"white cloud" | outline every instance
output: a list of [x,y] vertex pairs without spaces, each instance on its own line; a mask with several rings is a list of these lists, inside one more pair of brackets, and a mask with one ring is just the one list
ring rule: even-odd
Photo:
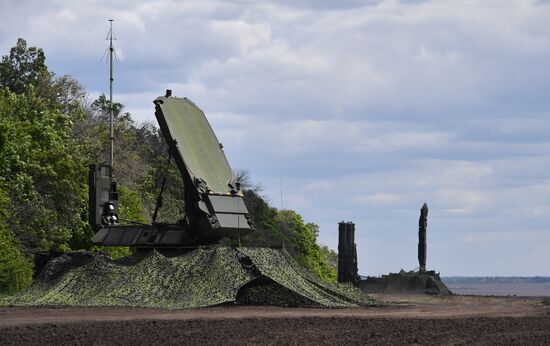
[[356,200],[363,205],[389,205],[396,204],[402,200],[402,196],[396,194],[382,193],[375,193],[375,194],[357,198]]

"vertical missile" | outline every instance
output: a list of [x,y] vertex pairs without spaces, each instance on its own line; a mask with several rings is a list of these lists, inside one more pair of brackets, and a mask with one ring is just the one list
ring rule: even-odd
[[419,238],[418,247],[418,256],[420,272],[424,273],[426,270],[426,255],[427,251],[426,236],[427,225],[428,207],[426,203],[424,203],[420,211],[419,226],[419,230],[418,234]]

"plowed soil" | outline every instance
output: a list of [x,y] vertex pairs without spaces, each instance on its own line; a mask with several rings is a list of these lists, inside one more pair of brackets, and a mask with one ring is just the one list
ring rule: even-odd
[[441,297],[385,295],[376,297],[391,304],[389,306],[343,309],[254,307],[230,306],[201,309],[175,310],[124,308],[0,308],[0,345],[52,344],[105,345],[195,344],[364,344],[442,344],[446,345],[465,344],[509,344],[550,345],[550,298],[450,296]]

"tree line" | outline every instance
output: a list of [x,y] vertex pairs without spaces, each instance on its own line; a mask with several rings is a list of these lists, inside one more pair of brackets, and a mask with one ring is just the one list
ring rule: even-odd
[[[69,75],[57,75],[47,68],[45,52],[40,48],[27,46],[26,40],[20,38],[14,47],[0,60],[0,292],[9,293],[28,287],[32,281],[33,255],[40,251],[104,251],[117,258],[132,254],[132,249],[124,247],[99,247],[91,245],[92,229],[87,223],[88,203],[87,170],[90,163],[107,162],[108,121],[110,104],[104,94],[90,102],[86,91],[80,83]],[[167,178],[163,198],[163,205],[157,217],[159,222],[174,222],[184,217],[183,182],[175,164],[167,162],[167,145],[157,126],[151,123],[136,123],[121,103],[113,103],[116,165],[115,176],[119,186],[119,218],[141,222],[150,222],[163,176]],[[245,169],[235,173],[241,179],[245,202],[258,231],[241,239],[242,246],[261,246],[279,243],[306,268],[325,281],[334,282],[336,278],[336,252],[316,243],[319,229],[315,223],[306,223],[297,212],[290,210],[278,210],[270,205],[261,194],[261,186],[254,184]]]

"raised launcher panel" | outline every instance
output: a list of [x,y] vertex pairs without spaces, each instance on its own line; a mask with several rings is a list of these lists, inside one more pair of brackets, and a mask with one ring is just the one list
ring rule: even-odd
[[220,144],[205,115],[195,104],[186,98],[171,97],[171,91],[165,96],[155,99],[156,110],[155,114],[160,127],[185,183],[185,203],[193,210],[187,210],[191,227],[196,229],[205,237],[237,236],[249,233],[254,229],[243,199],[243,195],[239,184],[235,178]]
[[192,246],[212,243],[223,237],[235,237],[247,234],[254,230],[252,221],[245,206],[239,182],[235,178],[220,144],[203,111],[187,98],[172,97],[168,90],[166,95],[155,99],[155,114],[162,133],[168,144],[170,153],[177,165],[184,182],[184,191],[186,224],[159,224],[135,226],[130,225],[120,226],[107,226],[99,230],[92,239],[95,244],[158,247]]

